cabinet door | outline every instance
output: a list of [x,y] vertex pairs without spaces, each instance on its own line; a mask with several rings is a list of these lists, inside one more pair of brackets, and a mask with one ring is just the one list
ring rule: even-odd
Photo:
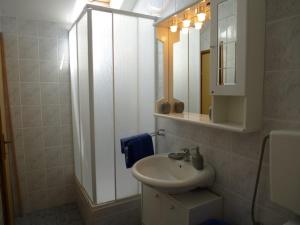
[[161,194],[153,189],[144,185],[143,187],[142,202],[142,219],[143,225],[165,225],[163,224],[162,223],[162,209],[161,211],[162,198]]
[[247,0],[216,0],[211,2],[211,51],[212,55],[211,72],[211,93],[214,95],[228,95],[243,96],[245,93],[245,84],[246,68],[245,64],[246,60],[246,24]]
[[188,210],[183,207],[176,202],[166,196],[163,196],[162,201],[162,214],[163,212],[162,223],[164,225],[189,225]]

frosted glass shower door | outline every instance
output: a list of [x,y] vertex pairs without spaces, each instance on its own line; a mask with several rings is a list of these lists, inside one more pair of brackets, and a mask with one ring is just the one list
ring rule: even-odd
[[114,75],[115,87],[114,91],[115,95],[115,130],[116,172],[116,198],[119,199],[138,194],[138,184],[131,174],[130,170],[126,169],[124,160],[124,156],[121,152],[120,145],[120,138],[138,134],[138,47],[137,18],[118,14],[113,14],[114,20],[113,33],[114,31]]
[[113,56],[112,23],[112,13],[97,11],[92,11],[92,27],[93,61],[93,70],[94,118],[95,163],[96,171],[96,184],[97,204],[109,201],[115,200],[115,192],[114,141],[114,108],[113,103],[114,103],[113,80]]
[[87,14],[85,14],[78,23],[77,27],[78,39],[78,57],[79,95],[79,99],[80,127],[81,139],[82,165],[82,184],[87,192],[90,198],[94,200],[93,189],[92,166],[92,157],[90,121],[90,95],[89,72],[89,62],[88,39],[88,21]]
[[155,39],[153,23],[153,19],[138,18],[138,103],[139,113],[138,117],[139,133],[148,132],[154,131],[155,127],[155,122],[153,114],[154,113],[155,91],[155,56],[154,52],[155,48]]
[[74,152],[75,170],[75,174],[77,178],[80,183],[82,182],[81,165],[81,159],[80,136],[80,130],[79,103],[78,82],[77,49],[77,28],[75,24],[71,30],[70,29],[69,36],[70,67],[71,81],[71,89],[72,109],[72,113],[73,135],[73,148]]

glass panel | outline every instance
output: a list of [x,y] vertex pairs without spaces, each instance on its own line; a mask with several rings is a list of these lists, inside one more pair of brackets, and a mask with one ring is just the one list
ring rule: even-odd
[[75,170],[75,174],[79,182],[82,184],[81,163],[81,159],[80,136],[80,130],[79,107],[79,99],[78,80],[78,76],[77,53],[77,32],[76,25],[70,30],[69,35],[69,39],[70,65],[71,85],[71,89],[72,109],[72,113],[73,135],[73,140],[74,158]]
[[[152,132],[155,128],[155,119],[153,115],[154,111],[153,103],[155,102],[155,39],[153,23],[153,20],[144,18],[138,18],[138,82],[138,132],[141,133],[148,132]],[[139,193],[141,193],[141,185],[139,182]],[[155,143],[155,138],[153,138],[153,143]]]
[[115,85],[114,89],[115,101],[115,146],[116,180],[116,194],[117,200],[138,194],[138,184],[135,178],[132,176],[131,171],[126,169],[124,157],[120,150],[120,138],[127,137],[138,133],[138,103],[137,99],[138,93],[138,50],[137,45],[138,41],[137,36],[138,28],[137,18],[118,14],[114,14],[113,32],[114,34],[114,79]]
[[87,14],[85,14],[77,24],[78,52],[78,59],[79,93],[80,125],[81,141],[82,165],[82,179],[83,185],[88,194],[91,199],[93,199],[92,168],[92,159],[91,145],[90,122],[90,105],[89,92],[90,88],[89,81],[89,68],[88,45],[88,25]]
[[[153,116],[154,110],[153,104],[155,101],[155,71],[154,52],[155,48],[153,20],[149,19],[142,18],[138,18],[138,65],[138,82],[139,120],[139,132],[152,132],[155,128],[155,121]],[[162,77],[163,80],[163,74]]]
[[218,5],[218,74],[217,85],[234,85],[236,82],[236,49],[236,27],[237,22],[236,15],[236,0],[226,0]]
[[114,130],[113,89],[113,74],[112,41],[112,15],[113,14],[99,11],[92,11],[92,28],[93,32],[92,36],[93,50],[93,64],[94,110],[95,148],[96,185],[97,203],[101,203],[109,201],[115,200],[115,186],[114,149]]

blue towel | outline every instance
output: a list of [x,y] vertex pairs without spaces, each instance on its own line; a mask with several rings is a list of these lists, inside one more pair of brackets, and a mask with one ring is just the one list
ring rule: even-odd
[[145,133],[146,134],[142,134],[126,138],[122,138],[120,141],[121,141],[121,151],[124,155],[125,153],[125,158],[126,168],[130,168],[132,167],[134,163],[143,158],[154,154],[154,150],[153,145],[152,138],[149,134]]
[[204,223],[200,224],[201,225],[230,225],[222,221],[218,220],[210,219],[212,220],[209,220]]

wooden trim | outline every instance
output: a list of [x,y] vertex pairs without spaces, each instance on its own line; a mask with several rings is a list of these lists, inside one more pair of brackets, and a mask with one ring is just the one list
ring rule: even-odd
[[0,61],[1,59],[0,68],[0,87],[3,91],[0,94],[0,140],[1,156],[0,154],[1,160],[1,174],[3,193],[2,197],[3,199],[3,213],[5,224],[11,225],[14,224],[14,215],[12,185],[10,173],[10,168],[8,146],[8,138],[10,138],[11,133],[9,129],[11,125],[9,121],[10,117],[7,117],[9,112],[8,94],[5,61],[4,46],[3,37],[2,33],[0,33]]
[[208,49],[209,50],[204,50],[200,52],[200,77],[201,75],[200,84],[201,89],[200,100],[200,114],[202,114],[202,105],[203,97],[202,93],[203,87],[203,75],[202,77],[203,71],[202,73],[203,69],[202,64],[203,60],[202,59],[204,54],[210,54],[210,50]]
[[22,216],[24,212],[22,198],[20,183],[20,179],[19,174],[17,162],[16,149],[14,137],[14,132],[12,123],[11,112],[9,101],[9,95],[7,74],[5,61],[4,42],[3,36],[4,35],[0,34],[0,41],[2,46],[3,46],[1,54],[2,55],[3,65],[3,88],[5,100],[6,108],[5,106],[6,112],[7,127],[8,133],[8,138],[10,142],[11,149],[11,153],[13,158],[12,162],[13,170],[15,178],[16,192],[16,200],[18,205],[19,213]]

